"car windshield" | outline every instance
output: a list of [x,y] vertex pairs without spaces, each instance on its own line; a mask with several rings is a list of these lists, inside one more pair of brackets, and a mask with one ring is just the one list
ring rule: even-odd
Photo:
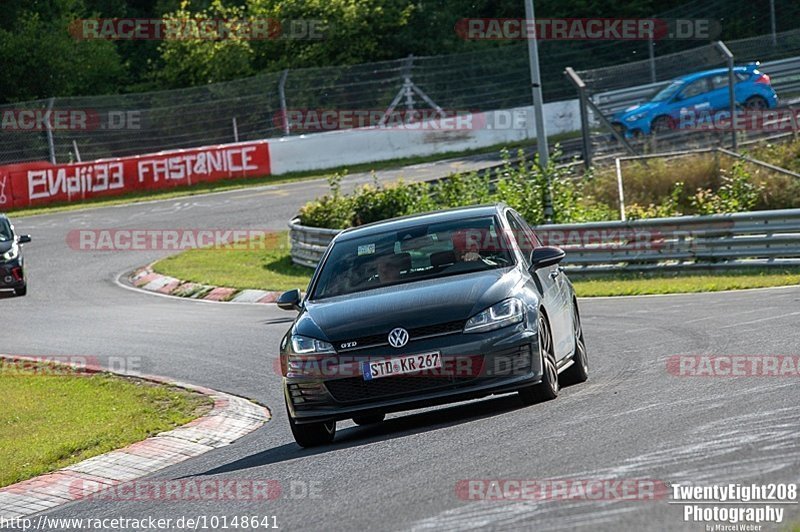
[[13,236],[9,222],[5,218],[0,218],[0,242],[12,240]]
[[335,243],[319,274],[311,299],[322,299],[386,286],[473,272],[507,267],[514,264],[513,254],[494,216],[419,225],[404,229],[340,241]]
[[684,85],[684,81],[674,81],[666,87],[657,93],[655,97],[652,98],[651,102],[659,102],[666,101],[672,98]]

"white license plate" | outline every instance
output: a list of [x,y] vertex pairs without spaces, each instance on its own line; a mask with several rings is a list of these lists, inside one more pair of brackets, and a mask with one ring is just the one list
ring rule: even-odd
[[406,374],[432,369],[436,369],[441,367],[441,358],[440,353],[436,352],[419,354],[362,363],[363,378],[366,381],[384,377]]

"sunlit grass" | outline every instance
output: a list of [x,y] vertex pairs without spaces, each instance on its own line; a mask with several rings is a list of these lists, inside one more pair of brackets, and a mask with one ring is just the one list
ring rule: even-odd
[[130,444],[186,423],[202,414],[210,405],[210,400],[204,396],[181,389],[108,374],[78,374],[63,366],[52,367],[26,363],[22,368],[7,361],[0,361],[0,395],[3,399],[0,419],[0,487],[24,480]]

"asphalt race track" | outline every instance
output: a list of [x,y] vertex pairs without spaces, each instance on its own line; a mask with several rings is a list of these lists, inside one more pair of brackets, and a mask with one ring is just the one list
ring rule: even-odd
[[[393,416],[371,428],[341,422],[334,445],[316,450],[301,450],[290,434],[275,364],[278,343],[292,316],[271,305],[217,304],[162,297],[127,289],[116,283],[119,276],[166,254],[162,251],[80,252],[65,244],[70,229],[209,229],[282,229],[301,204],[326,190],[323,180],[131,205],[16,219],[16,228],[35,240],[25,248],[30,287],[28,297],[0,299],[4,335],[0,352],[30,355],[79,355],[141,357],[141,369],[258,400],[272,409],[273,421],[236,443],[158,473],[152,479],[278,480],[285,490],[275,501],[81,501],[47,513],[53,517],[149,517],[274,515],[281,530],[419,529],[514,529],[703,530],[704,524],[683,522],[683,505],[669,504],[669,498],[628,502],[590,501],[501,502],[461,500],[456,493],[457,482],[468,479],[648,479],[699,484],[800,482],[800,418],[797,377],[677,377],[666,371],[670,355],[798,355],[799,287],[698,295],[582,300],[581,306],[590,358],[590,381],[564,390],[556,401],[525,408],[511,395]],[[800,522],[800,507],[787,504],[784,522]]]

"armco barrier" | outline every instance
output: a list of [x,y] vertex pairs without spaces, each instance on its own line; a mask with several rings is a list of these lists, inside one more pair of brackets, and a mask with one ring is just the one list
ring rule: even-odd
[[[657,269],[721,269],[733,267],[764,266],[800,266],[800,209],[789,209],[717,215],[664,218],[623,222],[619,221],[539,226],[535,230],[544,243],[562,247],[567,252],[564,264],[570,273],[588,274],[615,271],[643,271]],[[296,218],[289,223],[292,261],[298,264],[315,268],[331,240],[339,231],[301,226]]]
[[43,162],[39,162],[0,166],[0,211],[59,202],[71,202],[144,190],[155,190],[237,177],[253,177],[271,174],[269,144],[265,141],[259,141],[162,152],[137,156],[58,165]]

